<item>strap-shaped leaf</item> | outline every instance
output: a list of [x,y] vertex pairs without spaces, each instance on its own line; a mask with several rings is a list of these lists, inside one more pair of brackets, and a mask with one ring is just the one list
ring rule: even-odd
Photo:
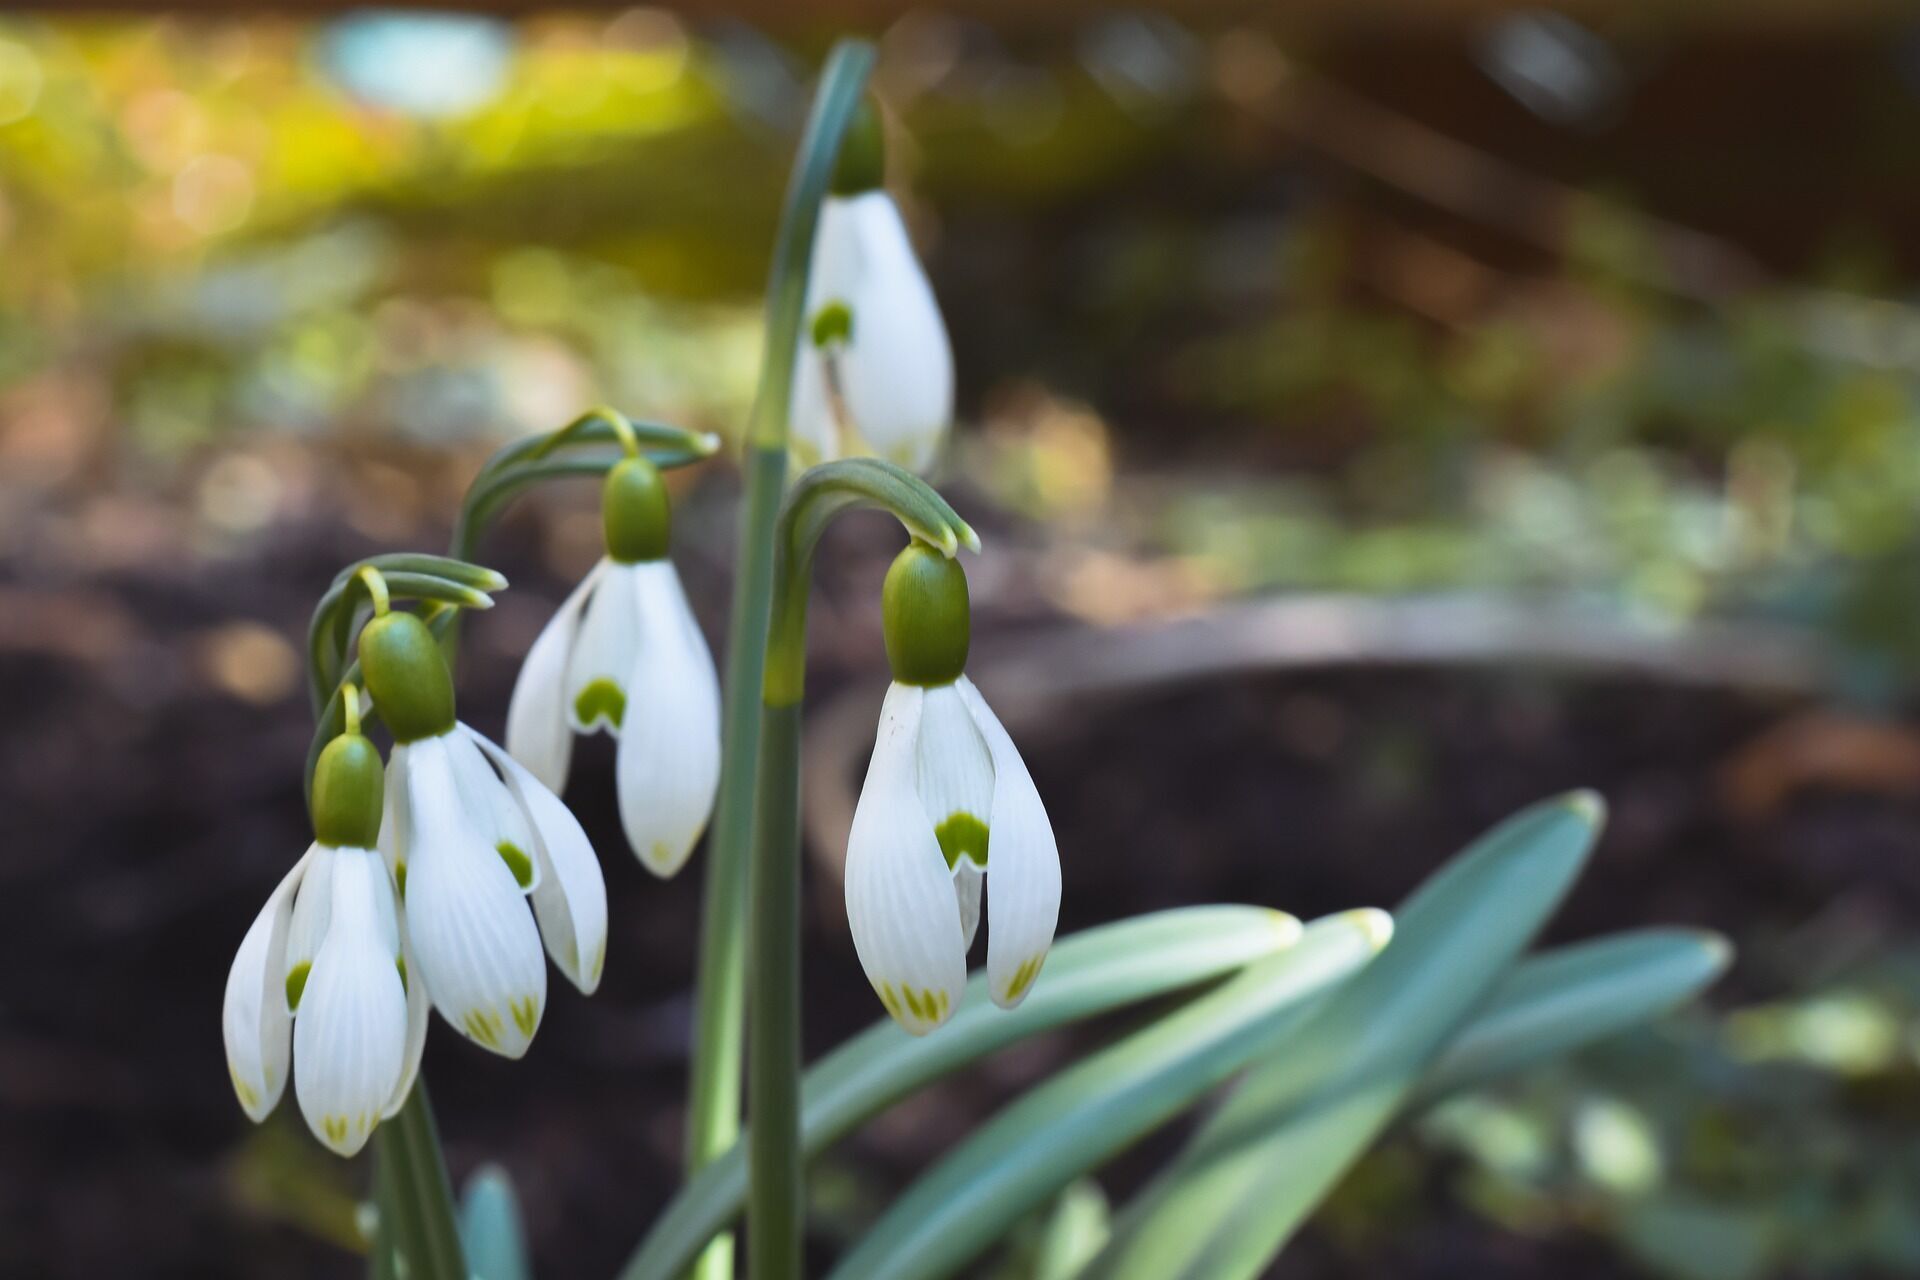
[[[935,1034],[916,1039],[885,1018],[836,1049],[806,1073],[802,1095],[802,1141],[805,1154],[812,1157],[874,1115],[918,1089],[994,1051],[1048,1029],[1212,981],[1296,945],[1302,928],[1295,918],[1263,907],[1211,905],[1158,912],[1076,933],[1054,945],[1041,979],[1018,1009],[1004,1011],[991,1004],[983,972],[974,976],[952,1020]],[[743,1209],[747,1180],[744,1144],[737,1144],[680,1189],[623,1270],[625,1280],[662,1280],[680,1275],[709,1238],[730,1225]]]
[[1396,939],[1380,959],[1318,1007],[1285,1051],[1248,1075],[1157,1180],[1122,1215],[1111,1243],[1084,1273],[1102,1280],[1217,1280],[1256,1276],[1333,1183],[1407,1101],[1428,1064],[1514,961],[1574,882],[1602,822],[1598,798],[1582,793],[1532,806],[1494,829],[1425,883],[1398,912]]
[[[1732,953],[1724,938],[1707,931],[1665,928],[1640,930],[1561,948],[1522,960],[1502,979],[1471,1023],[1452,1040],[1410,1096],[1401,1114],[1411,1114],[1453,1093],[1479,1086],[1607,1037],[1674,1008],[1704,990],[1724,969]],[[1153,1238],[1136,1222],[1125,1249],[1145,1251]],[[1218,1256],[1235,1251],[1231,1238],[1217,1238],[1211,1247]],[[1110,1255],[1101,1260],[1099,1275],[1121,1270]],[[1319,1177],[1308,1161],[1307,1176]],[[1275,1182],[1289,1175],[1276,1171]],[[1282,1130],[1268,1136],[1279,1141]]]
[[486,1165],[475,1171],[464,1188],[459,1213],[459,1229],[469,1271],[476,1280],[531,1280],[532,1272],[528,1259],[518,1199],[510,1176],[498,1165]]
[[910,1187],[830,1274],[831,1280],[928,1280],[956,1273],[1056,1191],[1183,1110],[1254,1060],[1286,1049],[1320,994],[1368,964],[1391,935],[1391,923],[1382,912],[1356,911],[1316,921],[1287,952],[1249,966],[1231,980],[1117,1043],[1065,1069],[1013,1102]]
[[1551,1059],[1665,1013],[1707,988],[1725,969],[1733,953],[1727,940],[1708,930],[1650,927],[1556,949],[1521,960],[1504,977],[1468,1026],[1450,1042],[1421,1080],[1411,1109]]

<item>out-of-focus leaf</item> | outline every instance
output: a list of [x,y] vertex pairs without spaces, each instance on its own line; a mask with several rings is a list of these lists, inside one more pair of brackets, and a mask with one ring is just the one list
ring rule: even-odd
[[[802,1141],[805,1155],[814,1156],[865,1120],[919,1088],[994,1051],[1047,1029],[1213,980],[1295,945],[1301,938],[1301,923],[1287,914],[1251,906],[1212,905],[1159,912],[1088,930],[1062,940],[1053,949],[1041,978],[1018,1008],[1004,1012],[990,1002],[984,974],[975,974],[953,1018],[936,1033],[916,1039],[885,1018],[835,1050],[806,1073],[802,1097]],[[748,1178],[744,1146],[738,1144],[682,1187],[621,1273],[627,1279],[678,1277],[709,1238],[732,1222],[742,1209]]]
[[1218,1280],[1256,1276],[1341,1175],[1408,1099],[1431,1058],[1506,970],[1573,883],[1599,830],[1604,810],[1596,796],[1579,793],[1533,806],[1491,831],[1424,884],[1398,913],[1396,939],[1379,960],[1317,1007],[1279,1055],[1249,1074],[1170,1166],[1119,1219],[1113,1240],[1084,1274],[1106,1280]]
[[464,1189],[460,1210],[459,1227],[470,1273],[478,1280],[531,1280],[532,1272],[528,1258],[518,1200],[510,1176],[498,1165],[487,1165],[475,1171]]
[[1031,1280],[1070,1280],[1105,1244],[1111,1233],[1109,1202],[1099,1185],[1090,1179],[1083,1178],[1071,1184],[1062,1191],[1040,1235],[1029,1272]]
[[1755,1280],[1770,1273],[1775,1246],[1774,1224],[1765,1210],[1692,1201],[1647,1200],[1628,1211],[1621,1226],[1627,1247],[1657,1274],[1676,1280]]
[[1715,933],[1684,929],[1646,929],[1557,949],[1521,961],[1502,979],[1473,1020],[1448,1045],[1422,1079],[1414,1106],[1522,1069],[1661,1014],[1697,994],[1723,972],[1732,953],[1727,941]]
[[1391,935],[1391,920],[1378,911],[1355,911],[1314,922],[1293,949],[1249,966],[1228,982],[1115,1044],[1067,1068],[1010,1104],[907,1189],[830,1274],[831,1280],[929,1280],[957,1273],[1049,1195],[1189,1106],[1252,1061],[1287,1047],[1317,995],[1340,983],[1371,960]]

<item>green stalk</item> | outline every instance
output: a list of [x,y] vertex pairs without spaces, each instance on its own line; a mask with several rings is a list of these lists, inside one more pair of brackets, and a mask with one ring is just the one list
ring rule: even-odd
[[[454,1211],[450,1181],[441,1152],[424,1081],[419,1080],[399,1113],[375,1129],[376,1185],[380,1193],[381,1220],[375,1245],[374,1274],[403,1274],[428,1280],[467,1280],[468,1274]],[[405,1268],[394,1267],[393,1255],[406,1258]]]
[[[740,549],[727,646],[721,777],[710,849],[696,985],[696,1011],[691,1063],[687,1163],[693,1173],[733,1145],[739,1135],[742,1047],[746,993],[745,934],[747,860],[755,803],[761,692],[774,566],[774,534],[786,478],[791,386],[804,316],[807,279],[820,205],[828,189],[840,144],[860,99],[874,56],[870,44],[844,40],[835,46],[826,65],[787,191],[770,274],[765,346],[747,437]],[[704,1252],[694,1274],[704,1280],[728,1280],[734,1271],[732,1237],[722,1235]]]
[[775,563],[770,593],[771,621],[765,633],[757,787],[748,893],[751,934],[749,1019],[748,1227],[750,1280],[799,1280],[804,1210],[800,1113],[800,999],[798,786],[800,725],[804,688],[807,604],[815,549],[833,517],[855,509],[880,509],[893,515],[908,533],[951,556],[963,545],[978,549],[977,536],[933,489],[900,467],[871,457],[825,463],[807,471],[796,483],[780,513],[773,537]]
[[798,1280],[802,1273],[803,1184],[800,1139],[800,1033],[798,813],[798,771],[801,707],[797,704],[764,707],[759,748],[759,788],[751,871],[751,975],[752,1051],[749,1062],[749,1196],[748,1273],[752,1280]]

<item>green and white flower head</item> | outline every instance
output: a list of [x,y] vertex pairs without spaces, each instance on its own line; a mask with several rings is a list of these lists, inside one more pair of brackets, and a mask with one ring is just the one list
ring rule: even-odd
[[670,517],[667,492],[657,469],[642,457],[629,457],[608,472],[603,504],[607,552],[548,623],[525,659],[510,702],[506,735],[507,751],[549,790],[562,790],[569,769],[573,735],[604,731],[617,737],[616,778],[620,812],[629,843],[644,866],[663,878],[683,867],[708,823],[718,785],[720,760],[720,689],[713,659],[668,556]]
[[372,743],[358,732],[357,698],[348,690],[348,731],[329,743],[316,765],[312,794],[315,842],[281,882],[245,936],[230,970],[223,1007],[223,1030],[232,1082],[244,1110],[258,1122],[274,1109],[291,1073],[300,1110],[317,1139],[344,1157],[357,1153],[380,1121],[400,1109],[413,1085],[425,1039],[428,1005],[396,907],[396,889],[387,864],[375,847],[383,809],[381,760]]
[[953,417],[953,360],[946,328],[897,206],[881,185],[884,163],[880,120],[870,103],[860,110],[843,146],[831,193],[822,204],[813,247],[805,308],[806,322],[792,384],[791,421],[796,453],[806,464],[854,455],[876,455],[920,473],[933,463]]
[[875,747],[853,821],[846,863],[846,903],[855,945],[867,975],[888,1012],[908,1031],[921,1035],[946,1021],[958,1004],[966,979],[966,956],[979,924],[984,887],[988,920],[987,980],[995,1003],[1012,1009],[1032,990],[1056,928],[1062,885],[1057,847],[1043,804],[1012,740],[963,671],[969,644],[969,608],[964,570],[939,550],[917,540],[895,560],[882,593],[886,646],[894,677],[882,709]]
[[544,1012],[547,979],[541,945],[576,988],[590,995],[601,979],[607,936],[606,895],[599,863],[577,820],[545,784],[504,750],[456,719],[450,674],[435,637],[419,617],[396,610],[374,617],[360,633],[359,656],[368,691],[395,739],[386,774],[386,810],[379,841],[403,898],[405,927],[425,990],[446,1021],[473,1042],[514,1059],[526,1053]]

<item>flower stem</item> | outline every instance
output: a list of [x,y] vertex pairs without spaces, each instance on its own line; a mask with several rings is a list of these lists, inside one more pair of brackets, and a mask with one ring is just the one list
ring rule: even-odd
[[803,1245],[804,1187],[799,1126],[800,1033],[799,844],[799,740],[804,690],[804,648],[808,594],[815,549],[835,515],[862,508],[887,510],[912,534],[950,557],[962,545],[977,547],[977,538],[944,500],[920,479],[889,463],[863,457],[813,467],[797,481],[782,508],[772,539],[775,559],[764,659],[749,885],[749,1104],[748,1273],[750,1280],[799,1280]]
[[[775,530],[788,467],[787,440],[792,378],[804,317],[806,285],[819,206],[828,189],[842,136],[858,105],[872,63],[873,49],[862,41],[841,41],[829,57],[789,185],[770,273],[765,348],[747,435],[741,538],[727,646],[721,778],[709,854],[696,997],[695,1036],[691,1063],[687,1163],[695,1172],[734,1144],[739,1134],[742,1050],[746,994],[747,861],[754,820],[760,712],[775,555]],[[694,1271],[703,1280],[729,1280],[733,1273],[733,1239],[721,1235],[710,1245]],[[788,1069],[798,1072],[797,1051]]]
[[[424,1080],[418,1080],[402,1109],[374,1131],[376,1182],[380,1214],[374,1261],[374,1274],[400,1274],[425,1280],[467,1280],[468,1274],[455,1217],[450,1181],[440,1148]],[[393,1265],[395,1257],[406,1259],[404,1268]]]
[[756,804],[751,880],[751,1052],[749,1062],[749,1145],[748,1274],[751,1280],[798,1280],[801,1275],[804,1192],[799,1138],[800,1016],[798,817],[798,768],[801,704],[763,707],[758,757],[760,785]]

